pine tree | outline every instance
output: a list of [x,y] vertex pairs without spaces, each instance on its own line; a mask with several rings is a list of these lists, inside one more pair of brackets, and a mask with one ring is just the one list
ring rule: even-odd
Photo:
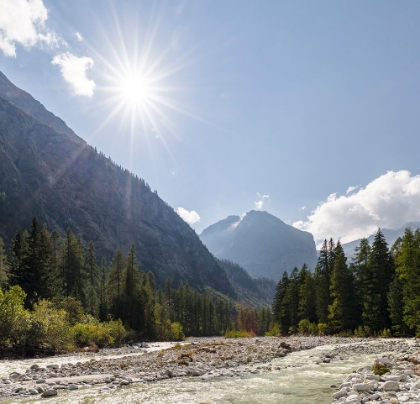
[[290,326],[290,317],[287,311],[287,299],[286,301],[287,291],[290,283],[289,276],[286,270],[277,285],[276,292],[273,300],[272,309],[272,315],[274,320],[279,326],[282,334],[286,335],[288,333]]
[[109,298],[110,306],[110,312],[114,319],[123,319],[123,288],[125,280],[124,277],[125,268],[126,264],[124,255],[121,250],[117,250],[114,255],[110,265],[110,270],[108,278],[107,289]]
[[391,283],[394,277],[394,268],[391,256],[388,250],[388,246],[380,228],[376,233],[369,256],[368,263],[361,283],[364,285],[363,290],[363,298],[362,319],[364,326],[366,326],[375,334],[391,326],[388,310],[388,295]]
[[31,280],[26,266],[27,262],[28,248],[28,240],[29,234],[25,231],[23,232],[19,229],[13,239],[7,257],[7,262],[9,270],[9,275],[8,280],[9,286],[13,286],[18,285],[25,291],[25,289],[29,289]]
[[7,285],[8,281],[8,272],[6,264],[6,260],[3,241],[0,237],[0,289],[5,289]]
[[352,331],[356,324],[354,297],[354,278],[346,263],[347,258],[346,258],[340,242],[338,242],[334,252],[334,264],[331,278],[330,293],[333,302],[329,306],[329,314],[328,318],[330,327],[333,332],[337,332],[349,330]]
[[80,235],[77,239],[70,228],[67,229],[66,237],[63,243],[62,254],[62,278],[64,294],[65,298],[71,296],[80,301],[85,307],[84,278],[85,275],[84,270],[84,250],[82,241]]
[[99,269],[99,311],[98,316],[100,321],[106,321],[108,312],[108,303],[106,289],[107,272],[106,263],[106,259],[103,257],[101,261],[101,265]]
[[87,313],[95,317],[99,316],[98,315],[99,303],[99,290],[100,274],[99,269],[97,264],[97,260],[93,241],[89,241],[88,251],[86,252],[85,265],[85,273],[87,277],[86,288],[86,307]]
[[306,319],[312,323],[317,322],[316,309],[316,304],[315,287],[314,278],[311,272],[303,267],[299,275],[300,280],[299,297],[299,310],[298,314],[300,319]]
[[328,319],[328,307],[331,303],[330,292],[331,275],[334,261],[334,254],[333,250],[334,246],[334,242],[331,238],[330,241],[325,240],[321,249],[319,258],[315,270],[315,278],[314,276],[315,283],[316,305],[316,310],[318,321],[322,323],[327,323]]
[[[397,282],[401,285],[403,300],[403,318],[404,322],[410,329],[414,330],[418,333],[420,330],[420,297],[419,293],[420,281],[420,231],[416,230],[414,234],[410,229],[407,229],[402,240],[400,252],[396,258],[397,262]],[[391,313],[395,315],[395,306]]]
[[298,314],[299,312],[299,289],[300,291],[299,273],[297,267],[294,267],[289,277],[289,284],[286,290],[285,299],[284,313],[284,317],[287,315],[289,319],[289,328],[286,332],[296,332],[298,324],[300,319]]

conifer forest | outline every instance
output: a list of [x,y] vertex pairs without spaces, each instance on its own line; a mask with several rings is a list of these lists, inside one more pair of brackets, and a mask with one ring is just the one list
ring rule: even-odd
[[284,335],[401,336],[417,335],[420,331],[420,231],[407,229],[390,249],[380,229],[376,234],[371,246],[366,238],[361,240],[351,260],[347,258],[340,243],[325,240],[319,254],[318,262],[313,273],[304,265],[299,271],[296,267],[289,275],[286,271],[278,283],[272,307],[258,309],[245,306],[221,294],[199,293],[186,284],[173,285],[171,279],[167,279],[164,285],[157,285],[152,272],[145,273],[141,269],[141,258],[137,257],[135,245],[130,245],[126,253],[117,249],[109,263],[105,258],[98,261],[93,241],[86,243],[69,228],[63,238],[55,229],[51,232],[34,217],[29,230],[18,230],[7,249],[0,238],[0,350],[27,355],[68,351],[87,346],[99,347],[120,345],[139,340],[181,340],[188,336],[201,336],[224,335],[228,337],[259,335]]

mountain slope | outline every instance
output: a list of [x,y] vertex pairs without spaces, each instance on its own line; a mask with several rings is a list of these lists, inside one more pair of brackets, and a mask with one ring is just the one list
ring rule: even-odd
[[[398,229],[387,229],[385,228],[381,230],[388,244],[388,248],[392,246],[398,238],[403,236],[406,228],[410,228],[413,230],[420,228],[420,222],[410,222]],[[359,239],[348,243],[342,244],[343,249],[345,254],[347,258],[353,258],[355,254],[355,248],[359,246],[361,239]],[[371,246],[375,236],[375,232],[367,238]]]
[[[192,287],[202,291],[206,285],[234,298],[235,293],[224,271],[190,227],[141,179],[122,169],[76,136],[63,122],[47,111],[36,101],[26,93],[19,97],[19,93],[10,82],[4,83],[7,79],[2,74],[0,88],[9,88],[8,93],[14,103],[0,97],[0,235],[7,243],[19,227],[26,228],[34,215],[42,222],[64,234],[69,225],[75,234],[81,234],[85,241],[94,240],[98,257],[105,256],[110,259],[117,248],[127,251],[130,243],[135,242],[142,269],[146,271],[151,270],[159,282],[163,282],[166,277],[171,276],[175,283],[188,281]],[[26,108],[26,112],[16,105]]]
[[314,268],[317,260],[317,254],[313,237],[310,233],[304,232],[286,224],[274,216],[266,212],[256,211],[250,211],[242,220],[237,216],[231,216],[203,230],[200,236],[204,243],[217,258],[230,260],[237,263],[249,272],[252,277],[266,277],[278,281],[284,271],[291,271],[295,266],[301,267],[305,262],[309,268]]
[[227,260],[219,260],[219,262],[225,270],[232,285],[237,293],[237,300],[246,305],[254,307],[262,307],[271,306],[277,286],[276,282],[271,279],[265,278],[252,278],[242,267],[237,264]]

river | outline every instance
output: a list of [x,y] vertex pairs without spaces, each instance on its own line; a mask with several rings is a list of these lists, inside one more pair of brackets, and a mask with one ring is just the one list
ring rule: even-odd
[[[154,404],[162,403],[179,404],[193,403],[198,404],[232,404],[236,403],[259,404],[331,403],[334,390],[329,386],[341,384],[347,374],[367,364],[371,364],[377,355],[355,355],[349,359],[335,360],[331,363],[315,363],[339,344],[321,346],[313,349],[291,353],[283,358],[273,359],[270,364],[271,371],[261,374],[250,374],[238,377],[218,377],[207,380],[195,377],[168,379],[153,383],[135,384],[106,392],[100,391],[104,386],[73,391],[60,390],[58,396],[50,400],[56,403],[107,404],[122,403],[127,404],[131,403]],[[27,398],[3,399],[4,404],[19,403],[45,403],[45,399],[31,396]],[[13,361],[13,369],[24,369],[31,365],[31,360]],[[0,375],[5,372],[6,364],[0,362]],[[61,362],[67,362],[79,358],[64,357]],[[58,363],[57,358],[51,358],[51,363]]]

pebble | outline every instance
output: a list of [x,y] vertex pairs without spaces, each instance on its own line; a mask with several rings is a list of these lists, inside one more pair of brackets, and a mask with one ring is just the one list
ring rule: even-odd
[[347,376],[336,392],[332,394],[334,404],[366,403],[377,404],[420,403],[420,372],[417,366],[420,362],[420,354],[419,347],[416,340],[412,339],[401,340],[385,341],[378,344],[383,352],[394,352],[394,354],[377,358],[376,362],[384,365],[391,370],[380,376],[373,373],[372,366],[366,366],[357,370],[357,372]]

